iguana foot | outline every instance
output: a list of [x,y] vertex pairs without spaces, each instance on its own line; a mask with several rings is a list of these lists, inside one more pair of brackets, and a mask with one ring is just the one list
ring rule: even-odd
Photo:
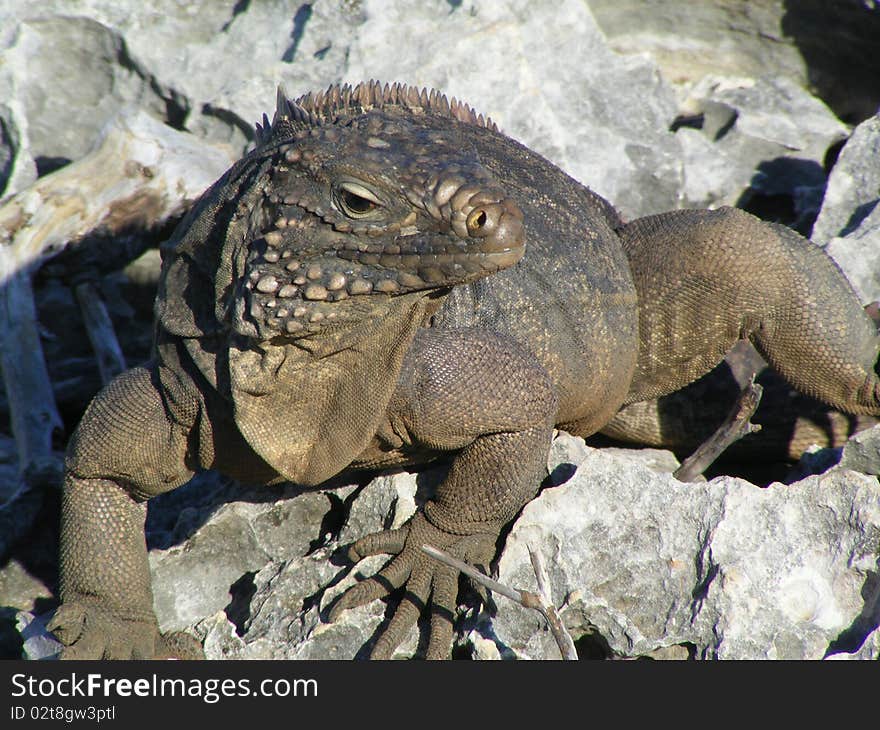
[[458,589],[458,572],[423,553],[421,545],[432,545],[465,562],[476,564],[488,564],[495,552],[496,535],[485,533],[458,535],[446,532],[433,525],[420,512],[401,528],[373,533],[357,541],[349,548],[348,556],[355,563],[370,555],[383,554],[396,555],[382,570],[347,590],[336,602],[329,614],[330,621],[335,621],[344,610],[362,605],[386,596],[405,584],[406,590],[387,627],[378,638],[371,653],[371,659],[388,659],[403,640],[424,609],[430,605],[430,636],[426,654],[427,659],[445,659],[450,657],[453,635],[453,625]]
[[204,655],[200,642],[189,634],[178,632],[164,634],[160,633],[154,619],[139,619],[119,616],[104,608],[85,602],[66,602],[59,607],[47,627],[65,647],[61,654],[61,659],[203,659]]

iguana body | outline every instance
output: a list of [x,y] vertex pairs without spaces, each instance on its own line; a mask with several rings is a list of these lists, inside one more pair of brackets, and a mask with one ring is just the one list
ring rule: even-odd
[[[388,657],[425,605],[433,606],[428,656],[448,656],[458,575],[420,552],[427,542],[475,564],[490,561],[500,530],[538,490],[554,425],[585,437],[603,427],[623,404],[673,391],[715,365],[739,336],[751,336],[774,366],[810,392],[850,411],[878,413],[877,338],[842,275],[825,255],[799,255],[795,235],[736,211],[678,212],[624,225],[608,203],[465,107],[438,94],[373,83],[279,103],[273,122],[258,129],[259,145],[205,194],[164,249],[153,361],[118,378],[89,407],[69,447],[62,519],[62,604],[52,624],[71,657],[185,656],[193,647],[159,634],[152,606],[143,529],[145,499],[181,485],[199,468],[215,468],[247,481],[317,484],[347,468],[383,468],[453,454],[450,471],[431,502],[403,528],[362,538],[351,549],[353,559],[380,552],[396,555],[377,577],[360,582],[337,602],[330,617],[406,584],[406,594],[373,652]],[[689,261],[716,259],[689,278]],[[639,287],[653,299],[638,303]]]

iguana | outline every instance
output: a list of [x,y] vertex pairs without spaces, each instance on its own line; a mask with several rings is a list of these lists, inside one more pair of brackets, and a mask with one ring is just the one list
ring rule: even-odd
[[257,125],[257,146],[208,189],[164,246],[151,361],[120,376],[95,397],[69,443],[63,494],[60,565],[62,602],[51,623],[67,658],[190,656],[199,652],[194,639],[160,635],[153,608],[144,532],[145,500],[184,484],[199,469],[212,468],[248,482],[318,484],[346,469],[384,469],[452,455],[450,470],[431,501],[402,528],[365,536],[350,547],[351,560],[382,552],[394,556],[381,571],[342,594],[329,617],[407,587],[371,655],[387,658],[425,608],[431,613],[427,657],[442,658],[450,653],[459,576],[420,551],[428,543],[470,563],[489,564],[501,530],[539,489],[554,426],[584,437],[602,428],[622,406],[675,391],[716,365],[736,340],[747,336],[770,363],[798,388],[850,413],[880,413],[880,383],[874,371],[880,342],[844,276],[825,254],[783,226],[766,224],[739,210],[681,210],[624,223],[608,202],[529,149],[500,133],[492,121],[438,92],[372,82],[290,99],[280,92],[273,120]]

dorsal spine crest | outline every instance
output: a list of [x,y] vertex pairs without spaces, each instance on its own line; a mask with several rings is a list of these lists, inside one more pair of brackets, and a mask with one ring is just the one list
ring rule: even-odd
[[465,123],[498,131],[497,125],[489,118],[477,113],[469,106],[453,97],[448,97],[435,89],[421,88],[398,82],[391,84],[371,80],[353,87],[348,84],[332,84],[325,90],[316,93],[310,92],[294,100],[287,96],[282,87],[278,86],[275,112],[271,124],[264,113],[262,123],[256,124],[256,141],[259,146],[270,140],[283,120],[287,129],[291,125],[305,127],[331,123],[340,117],[387,107],[402,107],[418,113],[428,113],[446,117]]

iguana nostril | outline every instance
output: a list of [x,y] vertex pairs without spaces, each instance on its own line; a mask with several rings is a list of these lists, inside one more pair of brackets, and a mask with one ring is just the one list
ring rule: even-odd
[[481,240],[480,249],[487,252],[500,252],[522,246],[524,236],[522,214],[518,207],[510,199],[500,201],[487,204],[482,204],[469,213],[465,222],[468,235]]
[[468,216],[466,221],[468,233],[472,236],[477,235],[486,225],[488,221],[488,217],[486,211],[478,208],[471,212]]

